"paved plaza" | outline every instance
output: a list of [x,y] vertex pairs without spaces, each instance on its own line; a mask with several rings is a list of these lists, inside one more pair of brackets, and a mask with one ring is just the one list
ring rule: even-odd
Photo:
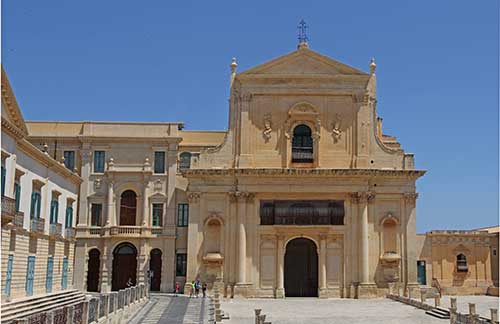
[[288,298],[283,300],[269,299],[235,299],[222,303],[222,309],[230,314],[230,319],[226,324],[254,324],[254,308],[261,308],[263,314],[267,315],[266,320],[276,324],[343,324],[347,323],[352,324],[396,324],[405,323],[419,324],[448,323],[450,320],[442,320],[429,316],[422,310],[387,299],[328,299],[306,298]]
[[176,296],[176,297],[171,294],[156,294],[152,293],[150,301],[146,304],[144,308],[135,315],[129,322],[131,324],[154,324],[158,323],[173,324],[208,324],[209,320],[208,309],[209,299],[199,298],[190,298],[183,295]]

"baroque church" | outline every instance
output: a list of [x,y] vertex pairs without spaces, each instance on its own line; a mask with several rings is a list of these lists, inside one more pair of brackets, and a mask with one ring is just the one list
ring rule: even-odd
[[29,141],[81,177],[77,205],[76,237],[72,286],[81,290],[101,292],[122,289],[129,283],[147,283],[153,291],[172,292],[176,283],[183,286],[198,279],[212,287],[219,286],[225,296],[264,297],[278,298],[294,296],[361,298],[384,296],[391,284],[407,289],[438,284],[449,293],[486,293],[490,287],[498,287],[498,231],[435,231],[421,235],[416,234],[416,181],[426,173],[415,167],[414,154],[405,152],[396,138],[383,133],[382,120],[377,114],[376,65],[373,58],[366,73],[311,50],[306,41],[301,41],[295,51],[239,73],[235,58],[231,65],[228,131],[187,131],[182,123],[104,122],[25,122]]

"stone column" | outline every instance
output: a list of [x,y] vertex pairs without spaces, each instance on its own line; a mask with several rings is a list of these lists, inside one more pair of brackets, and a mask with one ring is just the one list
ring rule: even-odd
[[188,284],[192,281],[196,280],[198,273],[198,246],[200,207],[200,200],[201,194],[198,192],[190,192],[186,194],[189,204],[189,209],[190,213],[189,218],[188,234],[187,253],[187,271],[185,293],[189,293],[190,289],[191,289]]
[[[88,197],[89,181],[91,170],[90,162],[92,155],[91,148],[85,148],[81,150],[81,175],[82,181],[80,185],[79,199],[78,226],[86,227],[90,223],[88,220],[88,214],[89,216],[87,197]],[[88,143],[83,146],[88,147]]]
[[249,195],[248,193],[239,193],[238,198],[238,246],[238,275],[237,279],[239,284],[246,284],[246,215],[246,206]]
[[418,197],[418,193],[405,193],[404,196],[407,215],[406,227],[404,232],[406,233],[405,238],[406,242],[405,247],[406,245],[406,258],[404,258],[406,262],[407,280],[407,285],[409,286],[418,287],[417,276],[417,263],[416,265],[417,258],[415,246],[416,246],[416,200]]
[[277,256],[276,265],[277,263],[276,272],[276,298],[285,298],[284,283],[284,257],[285,253],[284,240],[284,235],[277,235],[276,240],[277,238]]
[[361,210],[360,227],[360,236],[361,244],[360,248],[361,252],[360,254],[361,260],[360,259],[361,271],[361,284],[366,284],[370,283],[369,274],[369,242],[368,235],[369,237],[368,228],[368,205],[369,201],[373,199],[374,195],[368,192],[360,193],[360,206]]
[[326,239],[327,239],[326,235],[320,235],[319,261],[319,297],[327,297],[327,270],[326,266],[327,262],[327,250]]
[[113,256],[109,254],[109,250],[108,243],[104,242],[102,250],[102,254],[100,262],[102,266],[101,277],[100,275],[101,285],[101,292],[110,292],[112,287],[112,273],[111,275],[112,267],[112,262]]
[[108,179],[108,183],[107,204],[107,210],[106,227],[113,226],[114,226],[118,223],[117,222],[115,218],[114,207],[114,182],[112,179]]
[[151,225],[149,219],[149,202],[147,196],[148,182],[149,180],[150,179],[146,178],[144,179],[142,195],[143,209],[142,226],[145,227],[150,227]]

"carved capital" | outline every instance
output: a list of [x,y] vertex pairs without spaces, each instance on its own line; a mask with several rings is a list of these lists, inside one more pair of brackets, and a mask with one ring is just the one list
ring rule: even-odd
[[404,193],[403,196],[405,200],[406,203],[415,204],[418,197],[418,193]]
[[356,203],[371,203],[374,201],[375,197],[375,193],[374,193],[370,191],[367,191],[363,192],[358,192],[350,193],[350,196],[351,202]]
[[201,195],[199,192],[191,192],[187,193],[187,199],[190,204],[197,203],[198,203]]
[[254,193],[247,192],[233,191],[232,192],[228,192],[228,194],[232,203],[239,202],[253,202],[253,199],[255,195]]
[[351,202],[351,203],[356,204],[358,204],[360,201],[360,197],[358,192],[352,192],[354,193],[349,193],[349,198]]
[[244,102],[250,102],[252,99],[253,95],[250,93],[245,93],[241,96],[241,100]]

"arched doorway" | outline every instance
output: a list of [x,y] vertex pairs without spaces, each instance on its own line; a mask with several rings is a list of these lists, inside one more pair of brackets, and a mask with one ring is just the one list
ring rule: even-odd
[[114,291],[126,288],[128,287],[127,283],[131,280],[131,285],[136,285],[137,257],[137,250],[133,244],[129,243],[122,243],[115,248],[113,252],[113,263],[112,286],[112,290]]
[[162,259],[162,254],[161,250],[157,249],[153,249],[150,253],[150,263],[149,268],[151,272],[152,270],[153,275],[151,279],[151,283],[150,288],[151,291],[160,291],[161,281]]
[[126,190],[121,194],[120,209],[120,225],[125,226],[129,225],[134,226],[136,225],[136,214],[137,196],[135,192],[131,190]]
[[99,292],[99,284],[100,262],[100,251],[95,248],[89,251],[88,260],[87,283],[87,292]]
[[292,239],[287,245],[285,256],[284,281],[285,281],[285,293],[286,297],[318,297],[318,257],[315,243],[309,239],[303,238]]

